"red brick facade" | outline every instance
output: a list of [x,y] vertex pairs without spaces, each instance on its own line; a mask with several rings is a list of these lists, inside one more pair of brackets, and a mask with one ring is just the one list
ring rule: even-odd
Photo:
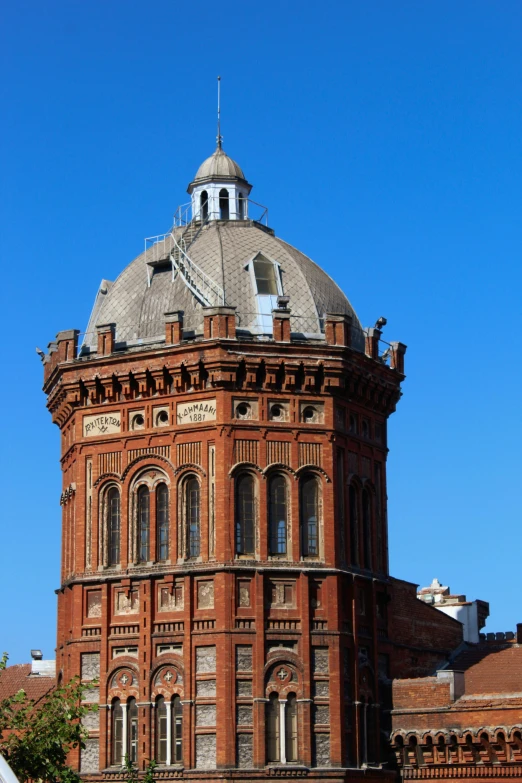
[[[181,317],[165,317],[166,345],[133,352],[115,352],[112,326],[99,327],[98,353],[77,358],[77,332],[60,332],[44,365],[49,410],[62,431],[63,507],[62,585],[59,592],[57,669],[65,680],[80,673],[100,711],[90,720],[88,749],[71,760],[83,773],[110,780],[122,774],[114,763],[115,709],[136,703],[135,750],[140,770],[159,753],[158,710],[165,700],[180,696],[180,759],[170,747],[170,765],[161,767],[158,775],[196,780],[255,779],[276,775],[336,780],[386,778],[393,774],[377,767],[382,759],[379,673],[384,655],[393,659],[400,638],[423,648],[433,643],[432,610],[408,595],[408,588],[388,578],[386,510],[386,422],[400,396],[404,346],[393,343],[391,367],[378,358],[376,329],[367,343],[367,355],[350,348],[350,318],[336,315],[327,320],[324,341],[293,342],[280,311],[274,311],[274,339],[260,343],[237,339],[231,308],[208,309],[202,338],[184,341]],[[251,512],[254,539],[243,554],[238,544],[239,482],[245,475],[254,494]],[[284,553],[273,544],[275,489],[285,497]],[[269,762],[269,709],[281,709],[278,740],[284,758]],[[416,627],[408,637],[408,617],[399,616],[391,625],[388,604],[393,595],[409,617],[415,606]],[[458,625],[443,617],[444,635],[434,646],[446,650],[455,645]],[[291,704],[295,714],[297,740],[282,726]],[[168,536],[165,544],[164,507],[165,491],[168,498]],[[425,667],[431,654],[420,652]]]

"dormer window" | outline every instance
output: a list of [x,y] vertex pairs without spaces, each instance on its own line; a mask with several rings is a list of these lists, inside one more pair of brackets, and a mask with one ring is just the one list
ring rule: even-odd
[[272,334],[272,310],[277,308],[277,298],[283,294],[279,265],[276,262],[269,259],[259,253],[248,266],[251,273],[252,284],[257,304],[257,331],[263,333],[268,334]]
[[265,295],[278,296],[279,294],[277,283],[276,269],[274,263],[265,259],[263,256],[259,256],[253,261],[254,271],[258,295]]

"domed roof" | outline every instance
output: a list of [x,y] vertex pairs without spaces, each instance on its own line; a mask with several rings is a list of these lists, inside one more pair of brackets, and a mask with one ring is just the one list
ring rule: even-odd
[[245,180],[244,174],[240,166],[225,153],[219,144],[214,153],[201,164],[195,176],[194,183],[212,178],[237,178]]
[[[364,350],[363,334],[360,323],[348,299],[337,285],[321,268],[305,255],[254,221],[211,221],[202,228],[188,248],[189,255],[193,262],[223,290],[226,305],[236,307],[237,330],[252,334],[260,334],[258,301],[253,287],[252,262],[260,253],[264,259],[278,263],[284,293],[289,299],[292,332],[311,338],[320,338],[324,330],[324,316],[326,312],[350,314],[353,319],[352,346]],[[174,244],[171,235],[166,236],[162,266],[155,257],[155,265],[151,268],[152,250],[148,249],[131,262],[112,285],[104,281],[96,300],[84,342],[96,350],[96,325],[114,322],[116,326],[116,342],[125,345],[160,342],[164,339],[165,312],[183,311],[185,333],[202,334],[203,318],[202,305],[184,282],[180,274],[173,274],[168,256]]]

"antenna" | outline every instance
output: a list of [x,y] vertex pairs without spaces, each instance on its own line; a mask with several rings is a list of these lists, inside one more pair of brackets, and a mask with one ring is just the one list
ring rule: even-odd
[[220,130],[220,86],[221,76],[217,76],[218,90],[218,95],[217,118],[217,145],[218,149],[222,149],[222,138]]

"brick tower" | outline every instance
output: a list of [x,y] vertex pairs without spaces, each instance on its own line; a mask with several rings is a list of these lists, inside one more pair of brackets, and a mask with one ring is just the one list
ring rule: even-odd
[[251,188],[239,166],[224,153],[219,142],[215,153],[202,164],[189,188],[191,203],[177,211],[171,231],[146,241],[145,250],[112,282],[102,281],[86,333],[61,331],[44,358],[45,389],[52,418],[62,431],[63,537],[58,612],[57,670],[64,681],[77,674],[90,686],[86,696],[100,708],[89,715],[87,747],[71,761],[90,780],[122,780],[121,764],[126,754],[143,770],[149,759],[157,759],[160,779],[217,780],[259,780],[274,776],[306,777],[311,780],[392,779],[392,773],[380,768],[379,638],[386,636],[388,588],[386,505],[386,423],[400,396],[405,345],[393,342],[382,355],[379,325],[364,331],[343,292],[313,261],[274,235],[263,209],[248,199]]

